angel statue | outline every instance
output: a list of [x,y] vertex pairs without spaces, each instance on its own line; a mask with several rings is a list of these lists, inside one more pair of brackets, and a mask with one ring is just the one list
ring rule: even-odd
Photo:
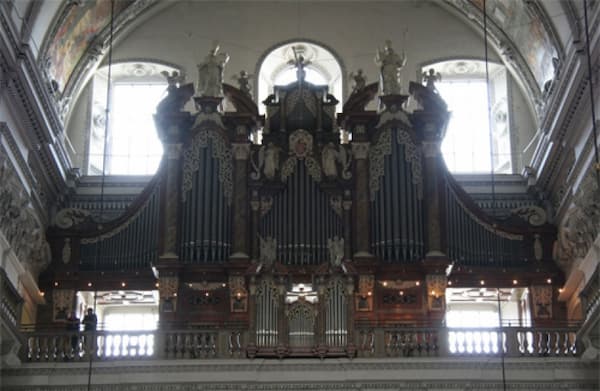
[[362,89],[366,86],[366,80],[367,80],[363,73],[363,69],[358,69],[357,73],[355,75],[352,71],[349,76],[353,79],[354,83],[354,85],[352,91],[353,94],[356,93]]
[[435,82],[441,81],[442,77],[440,73],[438,71],[437,74],[433,68],[432,68],[430,69],[429,69],[428,73],[424,72],[422,77],[426,87],[431,91],[435,93],[439,93],[435,85]]
[[341,265],[344,254],[344,238],[339,238],[336,236],[332,239],[327,239],[327,245],[329,256],[329,261],[332,266],[336,267]]
[[340,146],[339,151],[332,142],[330,142],[324,146],[321,153],[321,162],[324,175],[329,178],[335,178],[338,176],[338,172],[336,162],[340,163],[342,167],[342,177],[345,179],[349,179],[351,175],[348,170],[350,163],[350,158],[346,149],[342,146]]
[[305,67],[312,63],[310,61],[305,59],[301,53],[302,52],[301,47],[292,46],[294,57],[294,59],[289,60],[287,64],[292,65],[297,69],[297,79],[299,82],[304,81],[306,74]]
[[273,179],[275,177],[276,173],[279,168],[279,157],[281,149],[280,147],[271,142],[270,141],[266,147],[261,147],[258,153],[258,168],[262,167],[264,175],[269,179]]
[[232,79],[236,81],[237,81],[240,90],[244,93],[249,96],[251,96],[251,90],[250,79],[253,75],[248,74],[245,70],[241,70],[238,74],[233,76]]
[[381,91],[382,95],[388,95],[393,94],[397,95],[401,93],[399,78],[399,73],[406,63],[406,56],[404,52],[400,55],[393,50],[390,40],[386,40],[384,48],[377,51],[375,59],[375,63],[380,67],[380,77]]
[[203,62],[197,65],[198,69],[198,74],[197,95],[200,96],[219,97],[223,96],[222,87],[224,67],[229,60],[229,55],[226,53],[218,53],[219,49],[219,45],[215,43],[213,48],[205,58]]
[[277,249],[277,243],[276,239],[271,237],[263,238],[259,236],[260,246],[260,262],[265,266],[269,266],[273,265],[276,259]]

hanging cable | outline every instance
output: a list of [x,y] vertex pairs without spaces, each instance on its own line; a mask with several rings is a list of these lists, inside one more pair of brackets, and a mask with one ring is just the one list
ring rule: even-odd
[[[102,160],[102,171],[100,191],[100,206],[98,218],[101,226],[103,221],[106,171],[106,165],[108,150],[108,140],[110,125],[111,92],[112,88],[112,57],[114,26],[114,0],[111,0],[110,25],[108,51],[107,80],[106,105],[105,109],[104,140],[104,144]],[[89,363],[88,370],[88,377],[87,390],[91,391],[92,365],[97,343],[96,338],[97,324],[92,331],[91,340],[88,346]],[[96,243],[96,247],[93,272],[98,271],[98,260],[100,256],[100,240]],[[93,312],[97,315],[97,284],[94,285],[93,306]]]
[[588,1],[584,0],[584,21],[585,25],[586,47],[589,85],[592,122],[592,128],[594,144],[595,161],[594,170],[595,170],[599,188],[600,188],[600,160],[598,146],[598,141],[595,108],[594,90],[592,73],[591,52],[589,32],[588,7]]
[[[491,189],[492,202],[491,207],[492,217],[495,217],[496,213],[495,177],[494,168],[494,148],[492,122],[491,94],[489,86],[489,66],[488,43],[488,28],[487,24],[488,20],[487,13],[486,0],[483,0],[483,18],[484,40],[484,52],[485,66],[486,88],[487,96],[488,124],[490,157]],[[506,391],[505,355],[503,343],[503,337],[502,318],[500,300],[500,287],[497,291],[499,330],[498,333],[497,343],[501,360],[502,382],[503,390]],[[495,231],[496,224],[493,225]]]
[[496,215],[495,179],[494,160],[494,145],[493,140],[492,117],[491,97],[489,75],[488,34],[487,22],[488,20],[486,6],[486,0],[483,1],[483,18],[484,40],[484,49],[485,71],[486,84],[487,104],[488,125],[490,158],[491,188],[492,201],[491,208],[492,216]]

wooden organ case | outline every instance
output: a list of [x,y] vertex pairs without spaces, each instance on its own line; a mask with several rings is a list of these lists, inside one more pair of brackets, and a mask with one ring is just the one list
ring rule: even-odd
[[[116,221],[99,223],[77,210],[61,211],[68,222],[49,231],[53,252],[53,265],[43,277],[47,291],[115,290],[124,279],[131,289],[160,291],[160,328],[233,327],[240,330],[242,353],[248,356],[353,356],[369,337],[369,328],[390,325],[442,324],[445,310],[444,294],[449,280],[455,286],[478,286],[483,279],[491,286],[508,286],[517,274],[521,285],[542,285],[540,271],[560,282],[560,275],[551,258],[551,247],[556,234],[552,225],[530,225],[515,218],[508,222],[495,221],[481,212],[448,173],[438,149],[449,117],[445,104],[435,92],[413,82],[409,92],[420,108],[410,113],[404,109],[408,95],[380,95],[378,112],[364,109],[378,95],[376,83],[354,92],[336,117],[337,100],[324,88],[301,79],[286,86],[278,86],[265,102],[267,115],[261,117],[252,98],[232,86],[223,85],[225,97],[236,111],[221,113],[221,97],[194,97],[193,85],[171,86],[167,97],[159,104],[155,118],[157,130],[164,145],[164,156],[157,174],[127,213]],[[194,99],[195,113],[183,111],[184,103]],[[252,143],[261,129],[262,142]],[[342,129],[351,140],[341,140]]]

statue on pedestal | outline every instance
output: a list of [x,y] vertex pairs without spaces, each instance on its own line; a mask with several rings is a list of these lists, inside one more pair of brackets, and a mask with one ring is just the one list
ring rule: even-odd
[[251,97],[251,90],[250,79],[253,75],[248,74],[245,70],[241,70],[238,75],[235,75],[231,78],[236,81],[237,81],[240,90],[247,95]]
[[399,95],[401,92],[399,78],[399,72],[406,63],[406,55],[403,53],[400,55],[395,52],[391,46],[391,40],[386,40],[384,48],[378,50],[375,58],[375,62],[380,68],[380,79],[381,89],[380,91],[382,95]]
[[356,93],[366,87],[366,78],[364,74],[362,69],[358,69],[357,73],[356,74],[352,72],[351,72],[349,76],[353,79],[354,83],[353,89],[352,90],[352,94]]
[[197,65],[198,69],[198,82],[196,92],[197,96],[206,97],[222,97],[223,95],[222,89],[223,75],[223,71],[225,66],[229,60],[229,55],[226,53],[218,53],[219,49],[219,45],[215,43],[214,47],[205,58],[203,62]]
[[440,73],[435,71],[432,67],[426,74],[426,72],[422,75],[426,88],[435,93],[439,93],[435,85],[435,82],[441,81],[442,77]]

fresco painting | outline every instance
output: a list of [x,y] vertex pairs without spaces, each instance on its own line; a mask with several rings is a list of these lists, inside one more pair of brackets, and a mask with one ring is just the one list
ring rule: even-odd
[[[521,54],[535,78],[541,91],[545,82],[554,78],[554,69],[551,58],[558,56],[557,50],[543,24],[539,16],[532,11],[526,1],[518,0],[487,0],[487,14],[499,27],[503,29]],[[483,12],[483,0],[470,0],[472,4]]]
[[[63,91],[77,64],[82,58],[89,45],[100,32],[109,25],[111,10],[111,0],[93,0],[84,2],[79,5],[71,6],[66,12],[47,49],[45,57],[50,61],[47,69],[49,78],[56,81],[60,91]],[[114,4],[115,17],[135,1],[133,0],[116,0]]]

